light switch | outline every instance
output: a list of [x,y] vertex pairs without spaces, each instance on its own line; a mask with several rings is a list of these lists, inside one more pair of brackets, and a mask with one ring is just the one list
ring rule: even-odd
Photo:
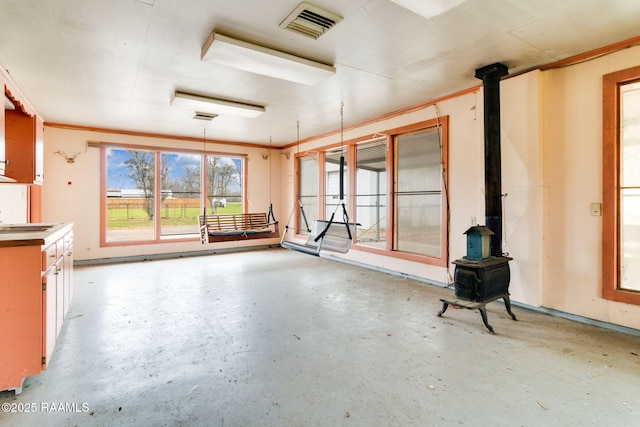
[[600,203],[591,203],[590,207],[591,215],[594,216],[601,216],[602,214],[602,204]]

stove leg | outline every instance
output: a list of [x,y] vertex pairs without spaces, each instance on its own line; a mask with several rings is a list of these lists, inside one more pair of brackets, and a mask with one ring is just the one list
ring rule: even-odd
[[516,316],[512,313],[511,308],[510,299],[508,295],[503,296],[505,307],[509,315],[511,316],[512,320],[517,321],[517,320]]
[[492,334],[494,334],[494,329],[490,326],[488,322],[486,309],[484,306],[478,308],[482,317],[483,322],[486,327],[491,333]]
[[444,302],[443,301],[443,306],[441,310],[437,314],[440,318],[442,315],[447,309],[449,305],[448,303]]

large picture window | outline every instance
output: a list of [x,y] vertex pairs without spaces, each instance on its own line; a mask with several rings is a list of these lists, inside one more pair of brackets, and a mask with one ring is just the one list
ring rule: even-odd
[[208,213],[239,213],[243,211],[243,165],[243,158],[195,154],[187,152],[154,151],[113,147],[102,147],[104,184],[103,193],[104,207],[102,212],[103,234],[101,241],[107,245],[137,242],[143,243],[198,238],[198,215],[206,208]]
[[640,304],[640,66],[604,76],[603,85],[604,102],[603,109],[603,142],[604,146],[603,197],[603,297],[617,301]]
[[394,250],[440,258],[442,254],[442,210],[443,206],[442,163],[440,137],[440,130],[436,128],[403,135],[397,136],[395,148],[396,170],[395,212],[396,226],[394,240]]

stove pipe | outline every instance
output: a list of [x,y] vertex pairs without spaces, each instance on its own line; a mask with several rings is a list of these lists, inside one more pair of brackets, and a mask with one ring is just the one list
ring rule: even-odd
[[495,234],[490,237],[491,256],[502,257],[502,201],[501,178],[501,149],[500,126],[500,79],[508,74],[508,68],[500,62],[475,69],[475,77],[483,81],[484,95],[484,146],[485,168],[485,224]]

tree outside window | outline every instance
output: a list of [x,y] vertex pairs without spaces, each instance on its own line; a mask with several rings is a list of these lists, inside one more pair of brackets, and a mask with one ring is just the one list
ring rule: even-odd
[[[156,241],[173,238],[198,237],[197,218],[206,207],[208,212],[238,213],[243,211],[242,188],[242,158],[237,158],[177,152],[161,152],[112,148],[106,148],[103,152],[106,157],[105,166],[106,186],[103,190],[106,201],[104,214],[105,232],[104,242]],[[202,187],[203,171],[206,177],[206,186]],[[207,206],[202,206],[202,200],[208,201]]]

